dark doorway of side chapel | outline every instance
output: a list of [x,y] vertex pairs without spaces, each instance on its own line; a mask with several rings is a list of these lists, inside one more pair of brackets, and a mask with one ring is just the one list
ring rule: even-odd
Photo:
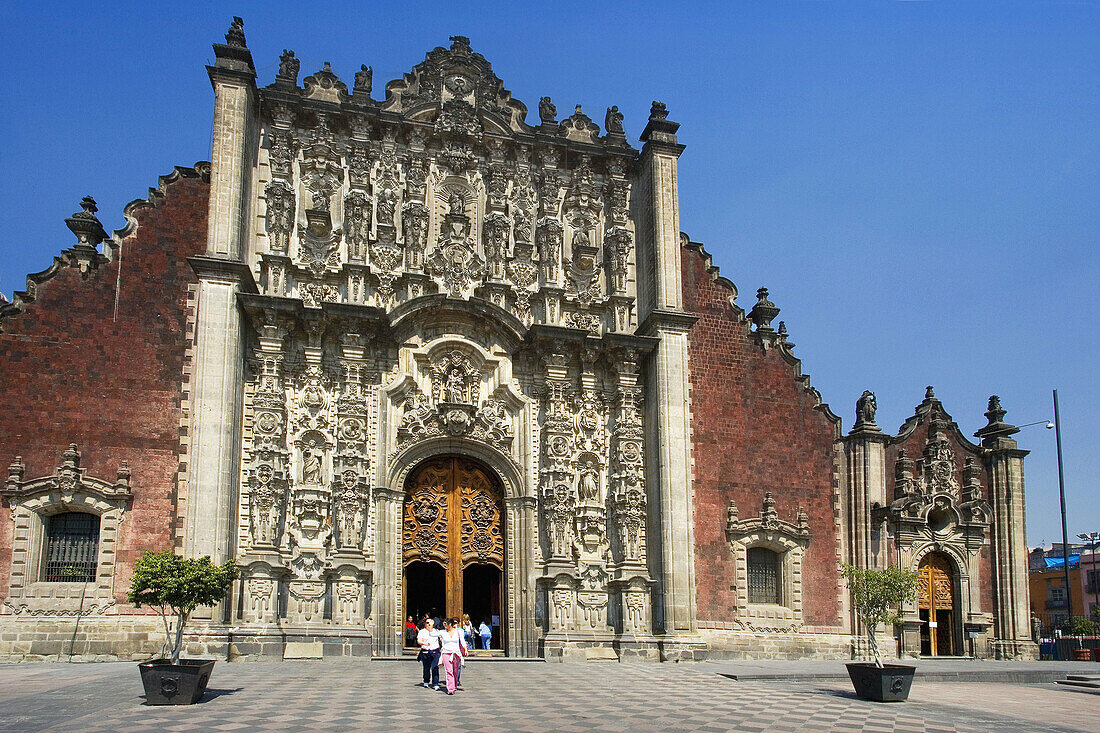
[[[412,616],[417,624],[424,615],[461,618],[462,614],[469,614],[475,627],[474,636],[478,636],[477,628],[482,621],[492,628],[491,649],[503,649],[503,589],[504,549],[502,491],[500,483],[492,471],[478,462],[464,457],[449,456],[431,459],[420,465],[410,476],[406,484],[403,526],[404,592],[405,617]],[[480,649],[480,638],[474,644]]]

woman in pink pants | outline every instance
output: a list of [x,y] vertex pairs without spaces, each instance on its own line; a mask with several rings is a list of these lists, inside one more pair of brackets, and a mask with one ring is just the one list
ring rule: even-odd
[[458,669],[466,652],[466,645],[462,631],[458,626],[458,620],[454,618],[449,618],[444,621],[444,630],[440,637],[442,648],[441,664],[444,668],[446,679],[446,691],[448,695],[453,695],[456,690]]

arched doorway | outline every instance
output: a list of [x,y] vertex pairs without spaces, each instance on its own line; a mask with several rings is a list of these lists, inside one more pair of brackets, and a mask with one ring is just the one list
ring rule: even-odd
[[504,649],[503,587],[504,555],[503,511],[501,483],[492,471],[479,462],[460,456],[430,458],[412,472],[406,483],[403,527],[404,615],[417,619],[426,614],[460,617],[464,613],[469,613],[476,627],[483,619],[492,631],[491,648]]
[[954,574],[950,559],[940,553],[930,553],[921,560],[918,570],[918,606],[921,623],[921,655],[926,656],[952,656],[957,654],[955,628],[956,624]]

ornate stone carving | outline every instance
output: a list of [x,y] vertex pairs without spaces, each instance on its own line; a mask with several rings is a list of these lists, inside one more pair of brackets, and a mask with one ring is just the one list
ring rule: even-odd
[[366,244],[368,240],[372,211],[372,202],[369,196],[362,191],[353,190],[344,199],[344,231],[348,246],[348,256],[352,261],[361,261],[366,253]]
[[331,219],[327,210],[317,209],[306,210],[307,227],[300,235],[298,261],[315,276],[320,276],[330,267],[336,268],[340,265],[338,250],[342,230],[331,228]]
[[348,468],[341,473],[333,493],[338,524],[337,545],[340,549],[361,549],[363,542],[370,496],[369,488],[355,470]]
[[879,428],[875,422],[875,416],[877,409],[877,402],[874,393],[866,389],[857,401],[856,406],[856,421],[853,430],[861,430],[873,432],[879,432]]
[[485,274],[485,261],[476,251],[470,232],[470,220],[465,211],[465,200],[460,192],[452,190],[449,195],[450,212],[445,215],[436,249],[427,261],[427,271],[437,278],[443,288],[452,298],[463,298],[472,285],[481,280]]
[[490,279],[501,280],[505,279],[505,264],[509,256],[509,234],[511,230],[511,223],[505,215],[498,213],[491,213],[486,218],[483,226],[485,251],[488,268],[488,275]]
[[285,181],[274,179],[265,188],[267,211],[265,219],[265,226],[269,236],[269,246],[272,252],[281,253],[287,253],[289,246],[289,237],[294,225],[295,209],[295,197],[293,189]]
[[633,248],[633,238],[629,230],[622,227],[615,227],[608,231],[605,237],[605,246],[609,263],[612,290],[617,294],[626,294],[629,275],[629,263]]
[[249,527],[253,547],[261,546],[275,548],[279,546],[282,538],[283,514],[285,508],[287,484],[286,479],[276,473],[270,464],[261,464],[249,473]]
[[562,243],[563,227],[556,219],[543,219],[539,223],[536,235],[540,262],[542,267],[544,279],[549,283],[556,283],[559,277]]

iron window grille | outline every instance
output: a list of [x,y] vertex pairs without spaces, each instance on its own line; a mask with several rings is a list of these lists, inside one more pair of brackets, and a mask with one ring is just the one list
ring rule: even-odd
[[94,582],[96,576],[100,518],[96,515],[79,512],[66,512],[48,517],[46,525],[46,549],[42,580],[46,582]]
[[781,604],[779,576],[779,558],[778,554],[766,548],[754,547],[747,550],[749,604]]

